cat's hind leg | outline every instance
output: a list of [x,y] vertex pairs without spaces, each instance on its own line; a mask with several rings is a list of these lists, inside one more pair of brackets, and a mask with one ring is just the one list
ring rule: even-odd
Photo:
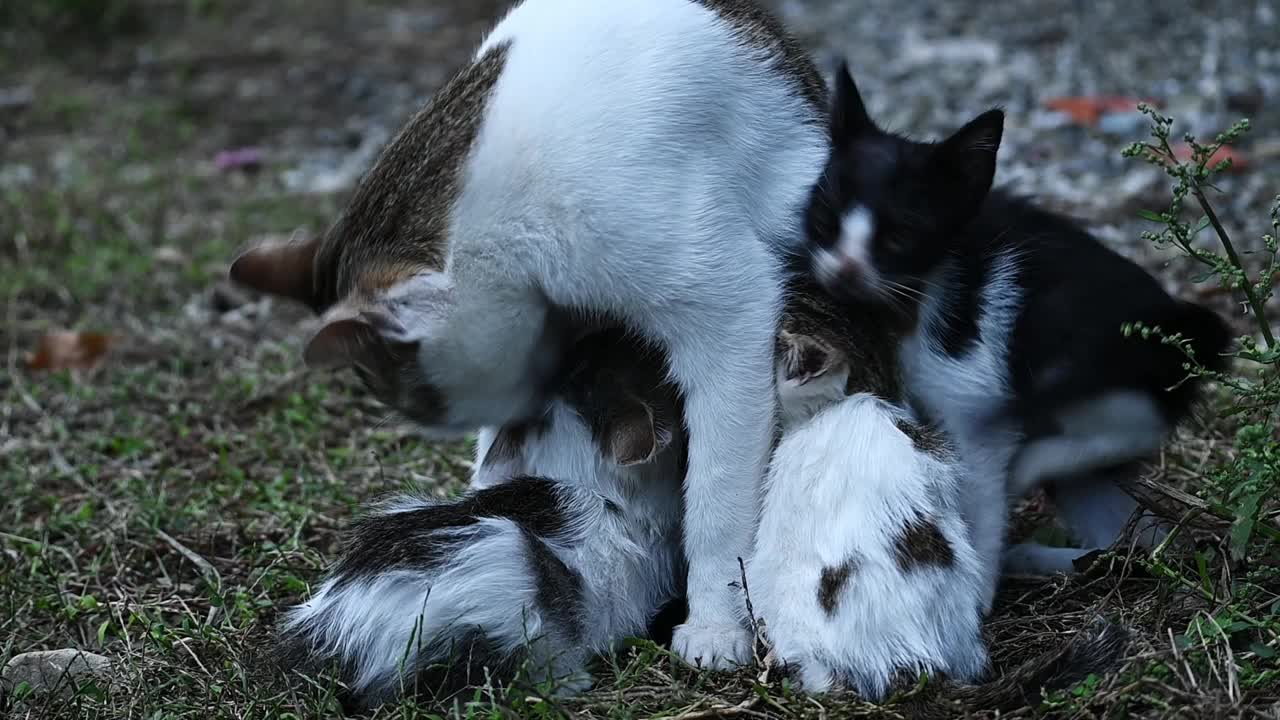
[[1134,472],[1134,465],[1130,465],[1059,479],[1049,484],[1047,489],[1052,497],[1057,515],[1065,526],[1077,547],[1049,547],[1032,541],[1012,546],[1005,552],[1004,567],[1006,572],[1025,574],[1070,574],[1077,570],[1077,562],[1091,553],[1111,547],[1133,523],[1133,543],[1140,548],[1152,548],[1165,537],[1166,531],[1157,519],[1145,511],[1139,512],[1138,502],[1122,488],[1125,476]]
[[1020,497],[1046,482],[1057,481],[1056,485],[1065,486],[1074,478],[1088,478],[1092,472],[1101,471],[1150,456],[1159,451],[1169,428],[1153,400],[1145,394],[1134,391],[1116,391],[1093,398],[1054,414],[1048,422],[1057,427],[1059,431],[1030,439],[1015,456],[1011,469],[1008,491],[1011,497]]

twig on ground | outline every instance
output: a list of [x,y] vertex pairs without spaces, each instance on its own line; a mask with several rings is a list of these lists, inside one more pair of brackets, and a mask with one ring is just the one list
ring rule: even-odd
[[157,536],[181,555],[197,567],[203,577],[217,588],[221,588],[221,576],[215,567],[207,560],[162,530],[156,529]]

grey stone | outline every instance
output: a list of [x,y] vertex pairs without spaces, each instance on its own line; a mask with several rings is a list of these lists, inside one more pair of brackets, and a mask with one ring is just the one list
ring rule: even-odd
[[25,683],[35,690],[51,690],[68,691],[74,688],[78,681],[88,676],[106,674],[111,668],[110,658],[72,648],[56,650],[27,652],[17,655],[8,662],[0,674],[8,688],[16,688]]

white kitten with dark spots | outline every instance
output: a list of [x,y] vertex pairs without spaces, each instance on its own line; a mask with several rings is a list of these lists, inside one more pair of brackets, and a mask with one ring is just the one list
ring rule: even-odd
[[794,671],[803,690],[817,693],[848,686],[867,698],[881,699],[899,673],[943,675],[962,683],[977,681],[987,666],[987,653],[981,630],[984,596],[995,568],[984,565],[972,545],[960,505],[968,475],[943,432],[915,420],[900,401],[892,317],[851,320],[816,287],[796,293],[785,314],[780,335],[777,383],[783,433],[771,461],[755,549],[748,568],[750,598],[776,658]]
[[[1109,249],[1071,220],[1036,207],[1031,202],[992,188],[1004,116],[998,109],[983,113],[939,143],[917,142],[881,129],[870,119],[846,66],[837,74],[832,121],[833,154],[812,196],[807,222],[814,275],[832,292],[848,300],[849,313],[894,306],[913,320],[902,344],[901,365],[912,402],[949,431],[974,475],[965,512],[974,529],[974,543],[986,563],[1001,557],[1005,520],[995,495],[1018,497],[1043,485],[1080,547],[1058,549],[1027,543],[1003,555],[1011,571],[1071,571],[1077,557],[1114,543],[1138,506],[1120,485],[1133,466],[1157,452],[1169,430],[1187,417],[1200,389],[1183,368],[1186,359],[1178,348],[1122,334],[1122,325],[1138,321],[1190,339],[1198,362],[1220,368],[1230,335],[1223,321],[1208,309],[1172,298],[1148,272]],[[1159,535],[1148,521],[1138,539],[1148,545]]]
[[492,680],[509,684],[522,670],[524,682],[550,682],[564,695],[590,686],[587,662],[630,636],[641,636],[662,607],[683,595],[685,568],[681,548],[681,487],[685,451],[677,391],[668,383],[661,356],[613,331],[587,337],[573,352],[574,363],[544,413],[531,422],[485,433],[478,447],[476,482],[466,495],[452,501],[404,495],[380,505],[355,524],[339,561],[313,597],[287,614],[281,633],[287,663],[307,667],[335,664],[360,706],[377,705],[407,690],[437,697]]

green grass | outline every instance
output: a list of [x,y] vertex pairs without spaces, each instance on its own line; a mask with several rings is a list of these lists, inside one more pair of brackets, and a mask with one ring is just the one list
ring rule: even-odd
[[[0,375],[0,665],[22,651],[73,647],[109,656],[116,665],[110,681],[91,681],[62,698],[14,689],[0,698],[0,716],[19,718],[307,718],[337,715],[337,687],[330,677],[281,676],[263,660],[279,612],[304,598],[337,552],[340,531],[362,501],[410,485],[446,495],[461,487],[471,453],[467,445],[431,445],[394,424],[347,379],[302,371],[299,357],[306,313],[279,303],[213,311],[210,300],[236,248],[258,235],[320,231],[342,199],[290,196],[279,189],[275,167],[245,176],[214,174],[208,163],[223,141],[212,132],[242,109],[199,101],[186,91],[189,71],[176,63],[151,91],[131,91],[123,78],[85,80],[50,53],[21,68],[41,89],[4,158],[33,167],[35,182],[0,190],[0,342],[7,354]],[[1262,536],[1252,542],[1247,562],[1231,556],[1231,518],[1168,493],[1152,492],[1154,504],[1183,524],[1178,541],[1153,556],[1117,551],[1077,578],[1010,580],[987,627],[997,677],[1103,614],[1135,631],[1129,660],[1120,669],[1006,711],[1001,717],[1247,716],[1266,711],[1280,693],[1280,580],[1274,547]],[[740,717],[956,717],[946,683],[929,681],[880,709],[847,696],[799,697],[776,672],[762,679],[759,669],[726,675],[697,672],[652,643],[639,642],[601,663],[599,688],[572,702],[482,688],[450,708],[407,701],[379,710],[381,718],[711,717],[715,711]],[[1211,417],[1181,433],[1153,477],[1158,486],[1195,487],[1232,446],[1233,421]],[[26,370],[22,359],[45,331],[64,327],[104,330],[121,337],[100,369],[41,374]],[[180,35],[150,39],[228,47],[250,32],[209,2]],[[1023,533],[1060,540],[1060,534],[1023,515]],[[260,101],[280,105],[265,117],[287,118],[295,109],[289,96]],[[333,27],[331,42],[350,41],[341,27]],[[967,707],[976,716],[993,716],[991,708]],[[67,149],[65,167],[53,161],[59,149]]]

